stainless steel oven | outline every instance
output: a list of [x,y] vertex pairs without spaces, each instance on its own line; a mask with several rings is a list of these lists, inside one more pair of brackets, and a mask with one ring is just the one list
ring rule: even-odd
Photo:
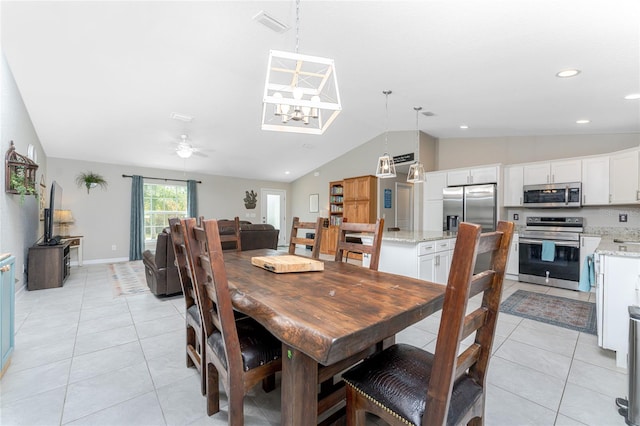
[[578,290],[580,271],[580,234],[584,228],[583,217],[527,217],[526,228],[519,238],[519,277],[520,281],[574,290]]

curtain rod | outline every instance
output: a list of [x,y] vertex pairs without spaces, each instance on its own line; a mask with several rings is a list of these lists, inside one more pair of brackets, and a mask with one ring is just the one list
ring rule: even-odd
[[[188,180],[178,179],[164,178],[150,177],[142,176],[143,179],[159,180],[168,181],[187,182],[188,182]],[[134,176],[130,175],[127,175],[123,174],[122,177],[125,178],[130,178]],[[202,181],[194,181],[197,183],[202,183]]]

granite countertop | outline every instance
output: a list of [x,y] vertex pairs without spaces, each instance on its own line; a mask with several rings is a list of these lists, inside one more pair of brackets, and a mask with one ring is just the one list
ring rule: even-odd
[[457,232],[439,231],[383,231],[382,241],[413,244],[430,241],[453,238],[457,236]]
[[[636,238],[630,238],[623,236],[603,236],[600,243],[595,251],[596,254],[630,257],[636,257],[640,258],[640,240]],[[613,240],[619,240],[627,242],[637,242],[635,243],[629,243],[617,242]]]

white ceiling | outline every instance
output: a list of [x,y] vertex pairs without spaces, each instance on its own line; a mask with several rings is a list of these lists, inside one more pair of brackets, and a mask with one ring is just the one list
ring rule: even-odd
[[[383,89],[389,89],[389,130],[415,130],[414,105],[436,113],[433,117],[420,116],[419,129],[439,138],[640,132],[640,101],[623,100],[624,95],[640,92],[640,0],[581,0],[301,1],[300,12],[299,53],[334,58],[344,110],[323,136],[270,132],[260,130],[261,103],[269,49],[291,51],[295,49],[295,1],[261,1],[1,2],[2,47],[47,156],[289,182],[386,131]],[[180,160],[170,147],[185,132],[193,143],[209,155]],[[293,28],[280,35],[251,19],[261,9]],[[556,71],[574,67],[583,71],[577,78],[555,78]],[[195,117],[190,124],[168,118],[172,111]],[[591,119],[589,125],[576,125],[576,119]]]

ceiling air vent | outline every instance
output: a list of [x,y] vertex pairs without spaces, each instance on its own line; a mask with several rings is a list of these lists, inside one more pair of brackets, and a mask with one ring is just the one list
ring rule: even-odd
[[174,112],[170,114],[170,118],[173,119],[185,122],[191,122],[193,119],[193,117],[187,115]]
[[259,11],[252,19],[255,21],[260,23],[264,25],[273,31],[277,33],[282,33],[288,30],[289,28],[288,26],[280,22],[263,11]]

